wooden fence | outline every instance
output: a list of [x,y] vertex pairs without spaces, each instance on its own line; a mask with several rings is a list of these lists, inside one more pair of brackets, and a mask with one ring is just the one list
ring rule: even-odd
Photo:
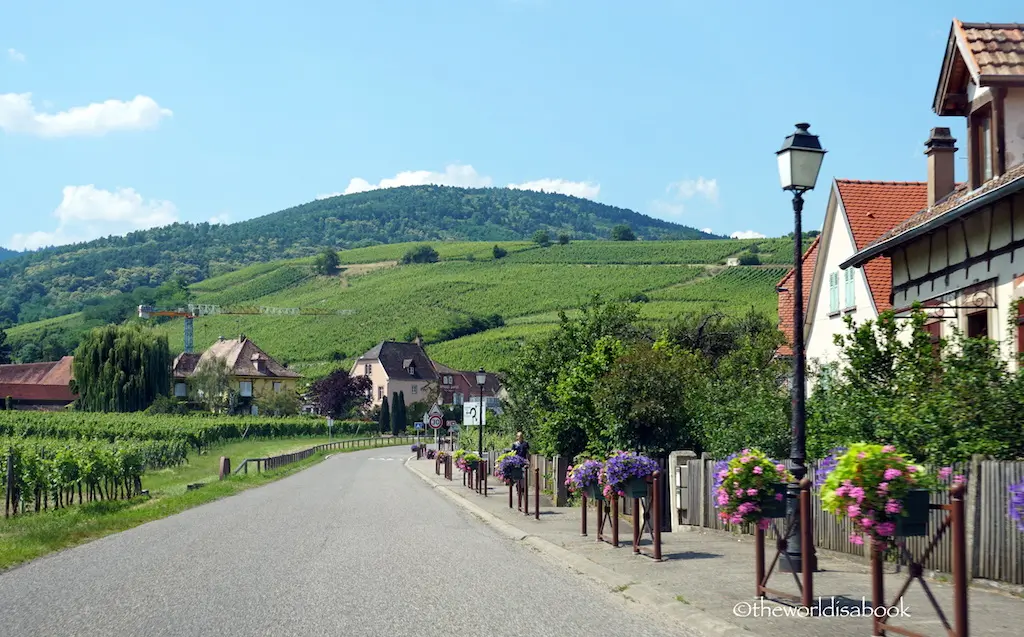
[[397,436],[393,437],[380,437],[360,439],[346,439],[317,445],[301,451],[264,458],[248,458],[242,461],[235,470],[234,474],[244,473],[248,475],[248,467],[251,462],[258,472],[277,468],[306,459],[323,450],[336,449],[351,449],[384,447],[404,445],[412,445],[416,440],[415,436]]
[[[953,465],[954,473],[966,475],[968,481],[967,500],[967,539],[970,577],[1024,585],[1024,535],[1008,516],[1009,486],[1024,479],[1024,462],[984,460],[977,458],[971,462]],[[733,526],[723,523],[717,516],[713,494],[715,459],[704,458],[689,460],[687,475],[687,502],[687,522],[691,525],[720,530],[737,530]],[[822,510],[820,497],[816,489],[811,491],[815,546],[823,549],[866,558],[865,546],[851,543],[849,539],[853,527],[848,519],[838,519]],[[931,570],[952,572],[951,534],[946,533],[935,549],[927,565]],[[920,555],[929,539],[922,537],[906,538],[906,547],[915,555]],[[950,501],[948,491],[932,494],[932,504],[946,504]],[[939,524],[942,511],[931,510],[931,521],[933,530]],[[816,463],[811,462],[808,469],[808,476],[814,479]],[[741,533],[753,535],[753,526],[739,527]]]

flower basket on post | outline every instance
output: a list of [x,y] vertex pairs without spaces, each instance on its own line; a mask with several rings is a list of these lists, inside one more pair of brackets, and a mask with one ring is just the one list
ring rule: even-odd
[[622,497],[646,497],[648,493],[647,481],[660,467],[656,461],[648,457],[628,451],[616,451],[609,456],[599,477],[606,499],[614,493]]
[[603,463],[595,460],[585,460],[575,465],[568,466],[565,483],[570,492],[580,492],[583,497],[581,505],[581,536],[587,536],[587,499],[595,502],[600,517],[604,499],[599,479],[600,474],[603,469]]
[[739,454],[734,454],[716,465],[714,489],[715,493],[715,505],[719,510],[718,516],[722,521],[735,525],[754,523],[764,530],[770,526],[770,518],[785,518],[785,496],[787,485],[793,479],[784,465],[771,460],[762,452],[756,449],[745,449]]
[[524,471],[528,465],[528,461],[512,452],[508,452],[498,457],[494,471],[494,475],[502,480],[507,484],[511,484],[517,482],[523,478]]

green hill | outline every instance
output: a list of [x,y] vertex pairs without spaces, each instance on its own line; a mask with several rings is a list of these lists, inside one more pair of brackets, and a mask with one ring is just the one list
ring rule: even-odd
[[[640,301],[642,315],[658,323],[687,312],[714,308],[733,314],[753,309],[775,316],[775,285],[788,268],[783,265],[723,267],[716,263],[727,256],[748,249],[752,242],[720,241],[637,242],[628,245],[612,242],[582,241],[542,248],[520,243],[503,244],[509,255],[497,261],[489,255],[493,244],[467,243],[437,246],[443,257],[439,264],[397,265],[376,247],[347,252],[348,263],[336,277],[316,276],[307,259],[254,266],[192,286],[196,302],[356,310],[356,314],[319,316],[227,315],[196,318],[194,325],[197,348],[204,348],[221,336],[248,335],[268,351],[308,375],[318,375],[335,366],[347,367],[354,357],[384,338],[403,340],[422,335],[432,356],[443,363],[462,368],[502,369],[521,341],[537,338],[557,325],[559,310],[572,311],[597,292],[605,298]],[[182,348],[182,323],[174,320],[160,327],[167,332],[173,348]],[[786,240],[766,240],[768,248]],[[503,325],[491,322],[496,314]]]
[[229,225],[179,224],[73,245],[50,248],[18,255],[0,263],[0,322],[24,323],[77,312],[107,297],[141,288],[155,288],[175,277],[192,284],[250,264],[277,259],[311,256],[325,245],[341,249],[415,241],[527,241],[536,230],[570,234],[574,239],[608,238],[614,225],[628,224],[639,239],[705,239],[713,236],[688,227],[653,218],[628,210],[565,195],[499,188],[473,189],[433,186],[416,186],[366,192],[314,201],[268,215]]
[[[346,362],[383,338],[405,339],[422,333],[433,356],[450,366],[500,368],[520,341],[539,336],[557,324],[559,310],[572,311],[596,293],[611,299],[634,299],[642,303],[642,314],[655,322],[667,320],[687,311],[716,307],[728,312],[744,312],[750,308],[775,316],[775,284],[785,272],[792,245],[789,240],[578,241],[542,248],[530,242],[500,242],[508,256],[493,259],[493,242],[431,242],[441,257],[437,264],[396,265],[401,256],[415,244],[395,244],[342,251],[342,271],[333,277],[315,275],[312,257],[255,264],[190,285],[191,301],[221,305],[256,305],[356,310],[356,314],[319,316],[226,315],[197,318],[194,323],[197,348],[204,348],[219,337],[246,333],[273,355],[312,375]],[[126,294],[122,303],[108,303],[105,317],[95,306],[81,313],[15,326],[8,331],[15,355],[20,360],[57,358],[73,348],[82,330],[111,321],[127,320],[133,316],[135,299]],[[755,251],[765,266],[722,267],[728,256]],[[182,321],[153,322],[168,333],[173,348],[183,348]]]

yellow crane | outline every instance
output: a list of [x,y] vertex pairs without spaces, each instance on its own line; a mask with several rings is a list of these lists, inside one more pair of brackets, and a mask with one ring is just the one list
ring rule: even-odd
[[148,319],[152,317],[179,317],[184,319],[184,351],[192,354],[194,345],[194,331],[193,321],[195,317],[218,315],[309,315],[313,316],[344,315],[353,314],[355,310],[332,310],[320,308],[271,307],[265,306],[223,306],[207,304],[190,304],[183,308],[173,309],[163,309],[141,304],[138,308],[138,316],[143,319]]

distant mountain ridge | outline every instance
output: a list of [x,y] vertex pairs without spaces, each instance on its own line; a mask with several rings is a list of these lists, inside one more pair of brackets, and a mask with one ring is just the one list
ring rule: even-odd
[[606,239],[615,225],[628,224],[639,239],[700,239],[717,237],[693,228],[643,215],[637,212],[567,195],[501,188],[473,189],[439,186],[408,186],[333,197],[314,201],[260,217],[228,225],[181,223],[73,245],[57,247],[16,255],[0,263],[0,321],[26,322],[73,313],[103,298],[142,287],[155,287],[177,276],[188,284],[249,264],[285,258],[309,256],[327,246],[343,249],[385,243],[456,240],[492,241],[528,239],[537,230],[568,233],[575,239]]
[[10,250],[6,248],[0,247],[0,262],[9,259],[14,258],[21,255],[21,253],[13,250]]

